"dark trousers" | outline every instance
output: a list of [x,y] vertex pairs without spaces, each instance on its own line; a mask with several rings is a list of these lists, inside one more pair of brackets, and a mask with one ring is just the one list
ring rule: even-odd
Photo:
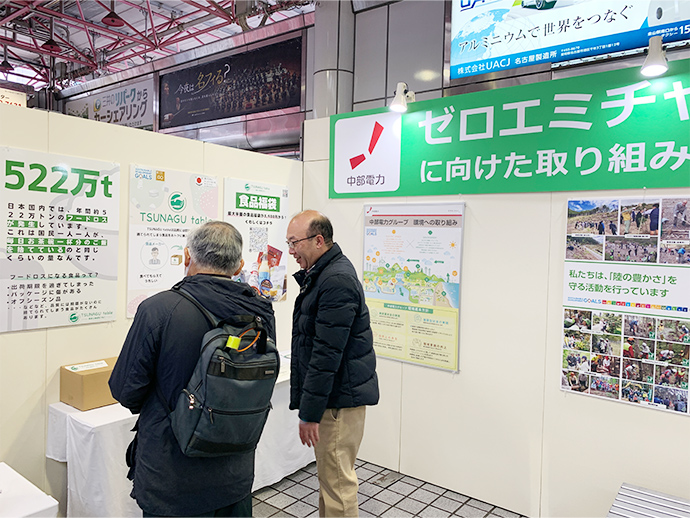
[[[228,506],[209,512],[197,515],[189,515],[192,517],[222,517],[245,518],[252,518],[252,497],[251,494],[243,499]],[[160,515],[150,514],[144,511],[143,513],[143,517],[155,517],[153,518],[164,516]]]

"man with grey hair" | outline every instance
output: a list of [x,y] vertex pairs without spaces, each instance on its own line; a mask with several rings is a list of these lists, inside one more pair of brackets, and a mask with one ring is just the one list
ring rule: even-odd
[[[254,451],[219,457],[188,457],[183,454],[172,432],[169,416],[161,399],[165,398],[169,408],[174,408],[178,395],[188,383],[199,357],[202,337],[210,328],[210,324],[195,305],[180,294],[171,290],[156,294],[140,304],[109,382],[113,397],[134,413],[139,413],[136,438],[128,450],[129,478],[133,480],[132,496],[141,508],[144,516],[252,516],[251,491],[254,474]],[[189,234],[184,252],[186,276],[178,285],[182,287],[220,319],[235,315],[254,315],[262,318],[269,335],[275,340],[275,322],[271,302],[258,295],[251,286],[231,280],[242,268],[242,237],[232,225],[218,221],[210,221]]]

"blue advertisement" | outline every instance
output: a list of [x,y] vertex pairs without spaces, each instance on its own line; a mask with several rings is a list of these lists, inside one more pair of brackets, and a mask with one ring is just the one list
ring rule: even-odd
[[647,46],[651,36],[662,36],[664,43],[690,39],[690,1],[661,0],[452,0],[452,38],[450,67],[451,79],[505,70],[541,63],[552,63],[623,51]]

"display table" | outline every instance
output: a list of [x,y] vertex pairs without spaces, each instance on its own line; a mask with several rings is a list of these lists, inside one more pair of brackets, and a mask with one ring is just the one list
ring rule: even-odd
[[3,461],[0,465],[0,517],[57,517],[58,511],[58,502],[53,498],[39,489],[11,468]]
[[[67,463],[67,516],[141,516],[141,511],[130,495],[132,484],[126,477],[125,451],[134,434],[131,430],[138,417],[118,404],[83,412],[63,403],[57,403],[49,405],[49,414],[46,456],[54,460]],[[281,372],[272,399],[273,409],[270,413],[256,453],[254,490],[270,485],[314,461],[313,449],[303,446],[299,440],[297,412],[288,410],[289,396],[289,368],[285,368],[286,360],[282,358]]]

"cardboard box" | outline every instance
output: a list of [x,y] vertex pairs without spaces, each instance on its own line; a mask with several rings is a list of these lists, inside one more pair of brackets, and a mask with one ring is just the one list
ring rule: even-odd
[[116,361],[116,357],[86,363],[62,366],[60,370],[60,401],[83,411],[116,403],[111,394],[108,382]]

